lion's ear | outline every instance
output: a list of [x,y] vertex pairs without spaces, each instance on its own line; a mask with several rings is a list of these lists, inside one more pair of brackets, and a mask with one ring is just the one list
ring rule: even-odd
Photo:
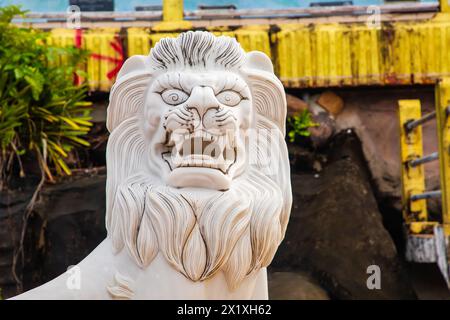
[[119,79],[123,76],[130,73],[137,71],[141,71],[145,69],[146,65],[146,61],[145,63],[147,57],[142,55],[134,55],[127,59],[122,66],[117,76],[117,79]]
[[244,64],[245,68],[259,70],[267,72],[274,73],[273,65],[271,60],[265,53],[258,51],[252,51],[248,53],[247,52],[245,62]]
[[123,122],[131,117],[140,115],[144,104],[144,93],[148,85],[151,74],[147,64],[147,56],[136,55],[127,59],[119,72],[116,80],[110,92],[110,100],[107,112],[107,127],[110,133]]
[[251,89],[255,109],[258,115],[271,121],[276,124],[283,134],[285,134],[285,126],[287,109],[285,92],[282,84],[274,73],[273,65],[269,57],[264,53],[256,51],[248,52],[241,70],[246,76],[246,81],[248,82]]

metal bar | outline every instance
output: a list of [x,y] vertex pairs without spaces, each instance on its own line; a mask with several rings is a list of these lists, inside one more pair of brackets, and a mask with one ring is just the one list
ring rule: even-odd
[[440,198],[442,194],[441,195],[441,190],[437,190],[439,191],[435,191],[423,192],[425,193],[411,195],[410,199],[411,201],[415,201],[427,199],[436,198]]
[[415,167],[419,165],[433,161],[438,159],[439,158],[439,154],[438,152],[434,152],[434,153],[428,155],[420,158],[409,161],[408,164],[411,167]]
[[[409,198],[411,194],[422,194],[425,190],[425,177],[423,164],[413,167],[401,165],[402,194],[402,198],[403,216],[406,223],[409,224],[419,221],[427,221],[427,207],[426,200],[419,200],[411,202]],[[398,110],[400,133],[400,143],[401,159],[402,163],[407,163],[412,159],[423,158],[422,131],[422,127],[419,126],[416,130],[409,132],[406,129],[405,123],[409,120],[415,121],[421,118],[421,107],[420,100],[399,100],[399,106]]]
[[409,132],[411,131],[420,125],[421,125],[432,119],[436,116],[436,112],[434,111],[428,114],[427,114],[419,119],[412,121],[406,122],[405,124],[405,128],[407,132]]
[[442,217],[444,232],[446,236],[450,236],[450,166],[450,155],[448,151],[450,150],[450,119],[448,116],[448,107],[450,103],[450,78],[442,78],[437,84],[435,88],[435,100],[437,116],[437,126],[439,151],[440,173],[442,196]]
[[[81,11],[80,14],[81,19],[91,21],[96,19],[100,20],[111,19],[109,20],[118,19],[141,19],[141,20],[161,18],[162,16],[162,11],[146,11],[124,12],[108,12],[104,11],[92,12],[85,12]],[[23,19],[56,19],[63,20],[67,19],[68,15],[66,12],[30,12],[32,13],[27,13],[24,17],[20,16],[14,18],[20,20]]]
[[[215,12],[214,17],[228,18],[228,16],[251,17],[284,16],[300,17],[304,16],[315,17],[320,16],[347,15],[370,15],[371,10],[370,6],[335,6],[333,7],[315,7],[301,8],[269,9],[252,9],[224,10],[220,12]],[[398,13],[433,12],[437,12],[440,6],[436,3],[410,3],[398,4],[392,4],[382,5],[378,7],[381,14]],[[187,12],[185,17],[191,17],[200,16],[205,17],[209,13],[202,10],[197,10],[195,11]]]

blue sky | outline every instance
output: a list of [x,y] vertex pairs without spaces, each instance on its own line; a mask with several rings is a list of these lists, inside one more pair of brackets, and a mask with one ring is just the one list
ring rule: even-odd
[[[234,4],[239,8],[243,9],[248,8],[276,8],[299,7],[308,7],[310,2],[318,2],[331,1],[329,0],[266,0],[262,1],[242,0],[185,0],[185,10],[195,10],[198,4],[211,4]],[[0,0],[0,6],[4,6],[10,4],[21,4],[24,9],[37,12],[46,12],[65,11],[69,2],[68,0]],[[162,3],[161,0],[115,0],[115,11],[134,11],[134,7],[138,5],[157,5]],[[353,0],[354,4],[357,5],[382,4],[384,0]],[[438,0],[426,0],[425,2],[436,1]]]
[[[258,1],[240,0],[184,0],[185,10],[195,10],[199,4],[235,4],[239,9],[254,8],[277,8],[300,7],[308,7],[311,2],[318,2],[331,1],[329,0],[262,0]],[[25,9],[38,12],[61,11],[65,11],[69,3],[69,0],[0,0],[0,6],[4,6],[10,4],[20,4]],[[162,3],[161,0],[115,0],[115,11],[134,11],[134,7],[138,5],[157,5]],[[354,5],[382,4],[384,0],[353,0]],[[432,2],[438,0],[422,0],[422,2]]]

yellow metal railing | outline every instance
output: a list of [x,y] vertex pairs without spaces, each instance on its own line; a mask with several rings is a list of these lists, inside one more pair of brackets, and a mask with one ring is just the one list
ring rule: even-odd
[[[418,194],[423,194],[425,190],[425,182],[424,165],[422,164],[415,166],[410,165],[411,161],[415,159],[419,159],[423,157],[422,133],[422,127],[418,126],[412,130],[407,129],[406,124],[414,122],[422,118],[421,113],[421,106],[419,100],[399,100],[399,107],[400,135],[400,146],[402,165],[402,183],[403,215],[405,222],[409,225],[419,222],[427,221],[428,214],[427,213],[426,199],[421,199],[414,201],[410,201],[411,197]],[[415,233],[419,233],[421,230],[415,230]]]
[[[437,82],[435,90],[435,100],[436,110],[426,115],[421,116],[421,106],[419,100],[399,100],[400,145],[402,168],[401,174],[402,180],[402,199],[403,215],[407,232],[407,238],[406,255],[408,260],[418,262],[433,262],[437,263],[446,281],[450,285],[449,253],[448,255],[450,232],[450,110],[450,78],[444,78]],[[436,118],[438,135],[438,151],[430,155],[423,156],[422,124]],[[426,191],[425,180],[425,171],[424,164],[439,159],[441,190],[437,191]],[[442,198],[442,210],[440,214],[440,219],[431,221],[428,214],[426,200],[430,198]]]
[[[400,146],[402,166],[401,176],[402,180],[402,199],[403,215],[405,222],[409,227],[409,231],[414,234],[421,234],[432,233],[430,226],[436,225],[437,221],[429,221],[426,202],[426,198],[437,197],[442,198],[442,225],[446,235],[450,236],[450,139],[450,78],[443,78],[436,84],[435,95],[436,110],[424,116],[421,115],[421,105],[419,100],[400,100],[398,109],[400,128]],[[439,146],[438,151],[432,155],[423,156],[422,124],[436,117]],[[441,191],[427,192],[425,184],[425,174],[424,163],[439,159]]]
[[440,177],[442,194],[442,221],[444,228],[444,232],[448,237],[450,234],[450,78],[445,78],[440,81],[436,87],[435,96],[436,103],[437,125],[439,144]]

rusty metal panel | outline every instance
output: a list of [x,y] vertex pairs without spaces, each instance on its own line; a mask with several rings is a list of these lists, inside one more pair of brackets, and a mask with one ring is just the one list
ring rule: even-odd
[[237,40],[245,51],[259,51],[263,52],[271,58],[271,53],[269,37],[268,28],[264,26],[258,26],[258,28],[241,28],[234,31],[235,36]]
[[85,31],[82,36],[82,47],[90,51],[90,55],[88,61],[88,82],[91,90],[109,91],[122,64],[124,59],[123,46],[118,34],[119,30],[115,29],[94,29]]
[[173,38],[178,36],[179,34],[179,32],[151,32],[150,35],[150,43],[152,48],[160,39],[167,37],[171,37]]
[[282,26],[280,31],[275,35],[276,57],[277,70],[281,79],[287,86],[296,87],[315,87],[381,84],[383,79],[380,37],[380,30],[373,28],[369,28],[362,24],[337,24],[297,25]]
[[148,28],[128,28],[127,31],[127,50],[128,56],[139,55],[148,55],[151,47],[151,39]]
[[408,22],[396,23],[393,27],[394,36],[392,42],[385,45],[392,45],[392,55],[386,58],[385,65],[392,65],[390,77],[388,84],[434,84],[439,77],[449,75],[450,69],[450,54],[448,50],[450,45],[450,21],[434,20],[419,22]]
[[350,56],[352,58],[353,65],[351,71],[357,77],[351,76],[355,80],[352,84],[371,85],[380,83],[383,78],[380,49],[380,31],[374,28],[369,28],[365,25],[356,25],[351,28],[350,47]]
[[[88,85],[91,91],[109,91],[110,88],[124,60],[123,45],[118,33],[119,29],[95,29],[89,30],[55,29],[51,31],[47,42],[52,45],[59,46],[74,46],[83,48],[88,50],[90,54],[85,67],[86,69]],[[66,58],[62,55],[57,63],[64,64]]]
[[432,84],[440,77],[450,75],[450,17],[446,15],[431,20],[415,21],[405,21],[393,23],[383,23],[380,28],[373,28],[363,23],[303,24],[281,25],[281,30],[272,37],[276,51],[276,61],[278,73],[285,85],[293,87],[316,87],[335,86]]
[[255,26],[247,26],[239,28],[234,30],[229,30],[228,28],[212,27],[206,29],[211,32],[217,36],[227,36],[236,38],[237,40],[245,51],[261,51],[271,57],[271,52],[269,34],[269,27],[264,25],[259,25]]
[[[273,38],[276,49],[276,68],[281,79],[287,86],[296,87],[308,87],[322,85],[336,85],[345,81],[345,71],[348,72],[349,64],[349,59],[348,44],[344,43],[349,39],[342,36],[347,27],[343,26],[337,24],[335,25],[291,25],[283,27]],[[351,78],[347,78],[347,83],[350,79]]]
[[[270,58],[271,54],[268,27],[264,26],[258,26],[256,27],[244,27],[232,31],[227,29],[217,28],[210,28],[209,30],[217,36],[223,35],[226,36],[234,37],[238,40],[245,51],[257,50],[266,53]],[[180,34],[177,32],[156,32],[149,30],[148,36],[150,47],[153,47],[161,38],[168,37],[176,37]],[[130,39],[128,43],[129,49],[129,55],[136,54],[148,54],[148,52],[144,53],[142,49],[135,49],[135,47],[130,50]],[[129,30],[128,35],[129,38],[132,32],[138,32],[142,37],[143,30],[135,29],[133,30]]]
[[[59,47],[63,47],[74,46],[74,39],[75,35],[74,30],[68,29],[53,29],[50,33],[48,39],[47,37],[47,42],[49,45]],[[61,65],[65,64],[67,60],[66,57],[65,57],[61,55],[56,62],[57,63]]]
[[[298,88],[340,86],[432,84],[440,77],[450,76],[450,14],[441,14],[431,20],[388,22],[382,23],[380,28],[374,28],[361,22],[341,23],[284,24],[270,28],[266,25],[251,25],[238,28],[222,27],[210,27],[206,29],[217,35],[225,35],[235,37],[246,51],[258,50],[264,52],[272,58],[278,75],[285,86]],[[93,55],[87,63],[87,73],[91,90],[107,91],[112,85],[117,66],[121,64],[124,55],[116,47],[122,48],[123,40],[118,38],[119,29],[94,29],[82,31],[82,46],[92,51]],[[180,32],[154,28],[128,28],[127,33],[127,55],[148,54],[151,47],[163,37],[176,37]],[[48,43],[63,46],[73,44],[77,31],[64,29],[53,29]],[[62,56],[60,63],[65,63]]]

